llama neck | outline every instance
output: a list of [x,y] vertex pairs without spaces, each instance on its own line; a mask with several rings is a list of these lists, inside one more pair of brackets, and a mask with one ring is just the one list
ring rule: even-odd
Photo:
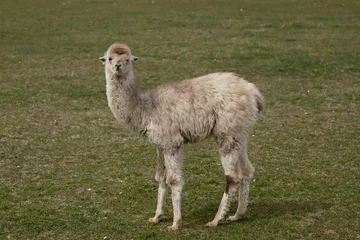
[[106,74],[107,86],[107,94],[108,104],[113,114],[118,121],[123,125],[130,129],[141,133],[145,127],[143,122],[144,108],[141,97],[141,94],[137,86],[135,78],[133,71],[130,71],[129,73],[123,76],[117,76]]

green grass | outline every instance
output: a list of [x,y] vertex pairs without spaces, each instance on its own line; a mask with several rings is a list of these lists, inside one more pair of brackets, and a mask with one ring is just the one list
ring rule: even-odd
[[[0,168],[0,239],[360,239],[360,3],[354,0],[240,1],[169,1],[161,0],[117,1],[101,0],[40,1],[6,0],[0,3]],[[254,181],[251,186],[249,210],[239,222],[225,223],[211,230],[203,226],[214,217],[224,189],[224,179],[215,143],[210,140],[185,147],[184,188],[182,209],[183,213],[183,228],[176,232],[165,232],[166,226],[171,224],[172,216],[169,195],[165,219],[158,225],[148,224],[147,219],[153,216],[156,204],[157,184],[154,179],[156,160],[154,147],[120,127],[107,107],[104,71],[98,59],[111,43],[118,41],[128,43],[138,58],[135,69],[141,88],[146,89],[165,82],[176,81],[216,71],[234,71],[257,85],[265,97],[267,104],[254,129],[249,148],[249,156],[256,169]],[[231,212],[237,208],[234,201]]]

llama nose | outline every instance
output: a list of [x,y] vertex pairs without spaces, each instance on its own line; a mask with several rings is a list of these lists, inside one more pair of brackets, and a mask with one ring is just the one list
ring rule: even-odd
[[122,67],[122,63],[119,62],[115,64],[115,67],[118,69]]

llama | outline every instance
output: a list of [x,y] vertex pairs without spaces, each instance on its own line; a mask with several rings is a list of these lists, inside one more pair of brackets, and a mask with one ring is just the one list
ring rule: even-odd
[[100,59],[105,66],[106,84],[106,89],[108,104],[115,118],[125,127],[147,138],[149,142],[155,145],[157,150],[157,168],[155,179],[159,184],[157,206],[155,216],[149,219],[150,222],[158,223],[164,213],[165,197],[169,186],[171,190],[171,194],[173,209],[173,224],[167,228],[174,231],[179,228],[181,221],[181,198],[183,183],[182,171],[183,165],[183,155],[182,144],[187,143],[193,143],[212,135],[218,143],[220,156],[225,176],[225,190],[218,210],[213,220],[205,225],[209,227],[215,227],[228,212],[231,200],[237,190],[239,190],[238,205],[235,215],[228,217],[228,221],[235,221],[245,213],[248,203],[249,186],[254,172],[254,168],[248,159],[247,150],[248,137],[258,115],[264,107],[264,99],[254,84],[248,82],[232,73],[213,73],[196,78],[172,83],[162,84],[147,92],[142,92],[138,89],[133,70],[133,65],[137,59],[127,45],[114,43]]

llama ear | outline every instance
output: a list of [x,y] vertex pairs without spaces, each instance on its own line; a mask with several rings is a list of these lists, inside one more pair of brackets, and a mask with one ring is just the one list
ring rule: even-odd
[[104,64],[106,63],[106,58],[107,60],[106,56],[101,57],[99,58],[103,65]]
[[131,56],[131,60],[134,64],[138,59],[139,58],[135,56]]

